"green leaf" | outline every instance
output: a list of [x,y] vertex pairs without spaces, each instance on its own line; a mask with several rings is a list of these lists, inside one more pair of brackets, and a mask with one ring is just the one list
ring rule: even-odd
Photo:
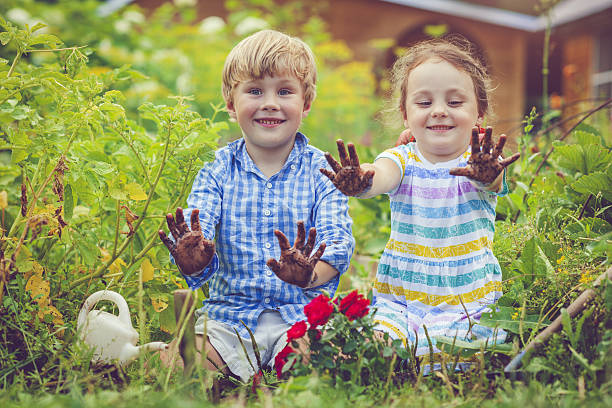
[[74,207],[74,203],[73,190],[71,185],[67,183],[64,188],[64,217],[67,222],[72,218]]
[[12,150],[11,157],[11,161],[14,165],[21,162],[27,158],[29,154],[27,150],[25,149],[14,147]]
[[578,130],[573,132],[573,136],[574,136],[578,144],[583,146],[588,145],[596,145],[601,144],[601,138],[594,133],[582,130]]
[[576,145],[566,145],[561,142],[554,142],[555,150],[554,155],[559,165],[571,171],[586,174],[596,171],[604,170],[609,165],[612,160],[612,153],[604,148],[600,144]]
[[49,34],[39,34],[30,39],[29,46],[40,44],[47,45],[51,48],[57,48],[58,45],[62,43],[62,41],[57,37],[53,35]]
[[[521,323],[520,320],[520,312],[516,309],[512,307],[498,306],[497,310],[483,313],[480,319],[479,324],[487,327],[498,328],[515,333],[519,333]],[[543,329],[551,322],[545,321],[538,323],[540,317],[537,315],[526,315],[522,322],[523,329]]]
[[609,201],[612,201],[612,177],[608,174],[607,174],[600,171],[582,176],[575,181],[575,182],[571,184],[571,188],[578,192],[586,195],[591,194],[597,196],[601,191],[603,198]]

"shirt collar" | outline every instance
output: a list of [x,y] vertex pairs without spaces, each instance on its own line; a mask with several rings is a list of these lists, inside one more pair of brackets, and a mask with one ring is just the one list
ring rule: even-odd
[[[258,174],[261,173],[257,168],[246,150],[246,146],[244,138],[240,138],[228,144],[228,146],[233,155],[243,166],[246,171],[250,171]],[[293,147],[283,167],[283,168],[299,159],[307,146],[309,141],[307,137],[300,132],[297,132]]]

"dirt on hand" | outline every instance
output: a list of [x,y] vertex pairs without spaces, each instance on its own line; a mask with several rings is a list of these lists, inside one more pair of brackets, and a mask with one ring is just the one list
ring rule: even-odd
[[497,144],[493,149],[492,132],[492,127],[487,127],[482,143],[482,149],[479,139],[478,128],[472,128],[471,147],[471,154],[466,167],[451,169],[449,174],[459,176],[464,176],[476,181],[488,184],[492,183],[506,167],[512,163],[520,157],[519,152],[510,157],[502,160],[499,159],[506,141],[506,136],[502,134]]
[[307,241],[304,245],[305,237],[305,229],[303,221],[297,221],[298,233],[293,247],[291,247],[287,238],[281,231],[275,229],[274,233],[278,239],[281,250],[281,255],[279,261],[272,258],[267,261],[268,267],[282,280],[286,282],[303,288],[307,287],[316,281],[316,275],[314,272],[314,267],[323,254],[326,247],[326,243],[321,243],[317,251],[311,256],[310,255],[314,247],[316,235],[316,228],[310,228]]
[[169,250],[181,272],[185,275],[193,275],[198,273],[204,269],[211,261],[215,253],[215,245],[213,241],[205,239],[202,233],[199,221],[199,210],[195,208],[191,214],[191,231],[185,221],[182,208],[178,207],[176,211],[176,220],[170,212],[166,217],[168,228],[174,239],[174,243],[162,230],[157,231],[161,240]]
[[374,170],[364,171],[361,169],[358,157],[354,145],[348,142],[348,156],[342,139],[338,139],[337,142],[340,164],[326,151],[325,156],[333,171],[327,169],[321,168],[320,171],[331,180],[334,185],[344,194],[348,196],[357,196],[366,192],[371,188],[374,175]]

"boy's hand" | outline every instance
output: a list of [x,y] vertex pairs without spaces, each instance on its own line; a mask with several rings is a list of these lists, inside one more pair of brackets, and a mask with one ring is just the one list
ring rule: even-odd
[[454,168],[450,170],[450,175],[464,176],[476,181],[488,184],[492,183],[506,167],[512,163],[520,157],[520,153],[517,153],[510,157],[505,159],[499,160],[499,158],[502,153],[503,147],[506,141],[506,136],[502,134],[497,144],[493,149],[492,137],[492,127],[487,127],[484,135],[482,149],[480,145],[478,128],[474,127],[472,131],[471,144],[471,154],[466,167],[458,168]]
[[374,175],[374,170],[364,171],[361,169],[354,145],[348,142],[348,158],[344,143],[341,139],[337,139],[337,145],[341,164],[336,161],[327,151],[325,157],[332,168],[333,172],[323,168],[319,170],[331,180],[336,187],[344,194],[348,196],[357,196],[368,191],[371,188]]
[[316,281],[316,275],[314,272],[314,267],[324,252],[326,244],[322,242],[314,255],[310,256],[314,246],[316,235],[315,227],[310,229],[307,243],[304,246],[305,234],[305,229],[303,221],[297,221],[298,233],[293,247],[291,247],[287,238],[281,231],[277,230],[274,231],[279,243],[281,250],[280,262],[272,258],[267,261],[268,267],[282,280],[288,283],[304,288],[308,287],[312,283]]
[[215,245],[213,241],[205,239],[202,234],[199,219],[199,210],[195,208],[191,214],[191,232],[185,221],[182,208],[178,207],[176,211],[176,221],[170,212],[166,217],[169,230],[174,238],[174,242],[166,236],[162,229],[158,231],[160,238],[173,256],[180,271],[185,275],[193,275],[198,273],[204,269],[211,261],[215,252]]

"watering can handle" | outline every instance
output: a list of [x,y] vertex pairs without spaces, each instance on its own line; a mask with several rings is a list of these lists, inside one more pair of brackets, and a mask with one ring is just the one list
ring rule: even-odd
[[78,316],[78,327],[80,327],[84,324],[88,314],[93,307],[101,300],[109,300],[117,304],[119,311],[118,317],[121,322],[129,327],[132,327],[128,305],[124,298],[116,292],[108,290],[103,290],[94,293],[87,298]]

